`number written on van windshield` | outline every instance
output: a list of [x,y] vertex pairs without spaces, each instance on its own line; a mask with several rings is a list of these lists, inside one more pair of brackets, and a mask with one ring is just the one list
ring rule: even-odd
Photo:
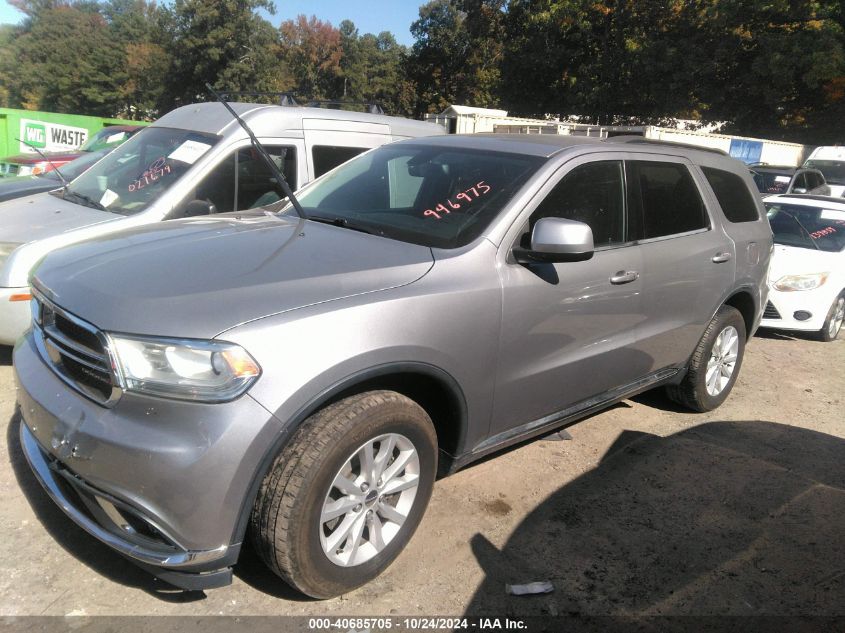
[[149,165],[149,166],[136,180],[128,185],[128,191],[133,192],[141,189],[158,180],[165,175],[171,173],[171,167],[166,163],[166,158],[162,156]]

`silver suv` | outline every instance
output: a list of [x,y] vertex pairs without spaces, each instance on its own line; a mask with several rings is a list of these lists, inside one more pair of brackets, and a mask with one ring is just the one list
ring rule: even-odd
[[79,244],[46,257],[33,279],[34,326],[14,350],[25,454],[44,487],[77,524],[121,553],[178,587],[205,588],[227,584],[247,534],[261,557],[279,576],[309,596],[337,596],[376,577],[401,552],[421,520],[436,479],[492,452],[546,433],[639,392],[663,385],[674,399],[699,412],[722,404],[738,376],[745,344],[760,320],[773,238],[747,168],[720,153],[626,139],[477,135],[435,137],[398,142],[369,151],[310,184],[297,195],[307,219],[282,200],[269,210],[207,216],[146,226]]

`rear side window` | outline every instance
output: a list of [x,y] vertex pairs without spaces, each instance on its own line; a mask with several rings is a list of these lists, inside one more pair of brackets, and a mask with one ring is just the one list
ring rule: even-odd
[[733,223],[755,221],[759,219],[759,214],[755,201],[744,180],[736,174],[723,170],[707,167],[701,167],[708,182],[713,190],[726,218]]
[[629,174],[629,196],[633,239],[647,239],[683,233],[710,227],[703,202],[689,170],[682,164],[669,162],[645,161],[631,161],[626,163]]
[[360,148],[340,146],[314,146],[312,152],[314,164],[315,178],[321,176],[339,165],[364,152],[367,148]]

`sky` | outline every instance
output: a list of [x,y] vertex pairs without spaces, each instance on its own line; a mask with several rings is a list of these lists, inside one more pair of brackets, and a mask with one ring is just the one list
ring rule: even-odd
[[[353,21],[361,34],[368,33],[376,34],[382,31],[391,31],[400,44],[410,45],[414,42],[409,30],[411,23],[418,18],[418,7],[426,0],[276,0],[276,16],[263,16],[276,25],[299,14],[314,15],[321,20],[331,22],[336,28],[345,18]],[[17,24],[25,17],[5,0],[0,0],[0,24]]]

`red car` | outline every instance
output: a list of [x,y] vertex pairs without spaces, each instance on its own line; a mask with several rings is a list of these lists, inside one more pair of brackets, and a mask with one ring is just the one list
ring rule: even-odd
[[142,129],[144,126],[119,125],[106,127],[90,137],[78,150],[57,152],[43,152],[43,157],[37,153],[29,154],[21,154],[0,159],[0,176],[26,176],[43,174],[78,158],[86,153],[108,148],[111,149],[122,143]]

